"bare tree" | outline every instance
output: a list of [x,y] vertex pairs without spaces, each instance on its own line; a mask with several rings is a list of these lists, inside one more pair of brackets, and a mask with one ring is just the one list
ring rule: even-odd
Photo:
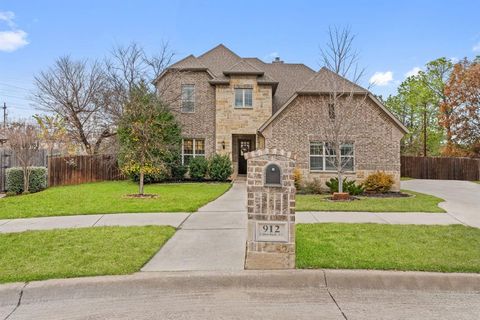
[[49,156],[53,155],[55,149],[60,152],[60,154],[66,153],[66,149],[68,149],[68,135],[65,126],[64,122],[58,114],[52,116],[46,115],[35,115],[32,117],[36,120],[38,127],[39,131],[38,136],[47,147]]
[[36,76],[35,80],[36,90],[33,97],[42,110],[59,115],[65,123],[66,130],[73,141],[82,145],[84,150],[88,154],[97,154],[103,141],[115,134],[114,126],[105,107],[105,100],[107,88],[106,76],[101,64],[97,62],[90,63],[86,60],[73,61],[68,55],[55,60],[54,66]]
[[346,169],[353,166],[354,140],[354,133],[360,124],[357,120],[357,115],[366,107],[369,92],[357,85],[364,73],[364,69],[358,67],[359,55],[353,45],[355,37],[349,28],[329,28],[329,39],[325,50],[321,51],[322,60],[325,67],[330,70],[325,72],[324,82],[330,89],[324,94],[326,98],[323,110],[326,121],[322,122],[323,137],[325,141],[324,147],[327,164],[337,172],[339,193],[343,193],[343,179]]
[[[105,99],[109,114],[117,120],[122,116],[124,108],[130,100],[132,90],[143,84],[147,84],[154,85],[155,80],[163,73],[164,73],[174,58],[174,54],[169,48],[169,44],[163,41],[157,55],[148,55],[141,46],[134,42],[126,46],[117,46],[113,48],[109,57],[105,59],[105,67],[108,83],[107,97]],[[156,91],[156,87],[152,88]]]
[[10,149],[14,151],[18,161],[19,162],[23,172],[23,192],[29,192],[29,183],[35,156],[40,146],[40,141],[36,127],[34,125],[23,122],[17,122],[11,124],[7,129],[7,137],[8,139],[7,144]]

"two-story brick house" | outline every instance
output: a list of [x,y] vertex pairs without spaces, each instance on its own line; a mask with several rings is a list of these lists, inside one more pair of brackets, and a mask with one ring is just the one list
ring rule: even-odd
[[278,148],[293,152],[297,158],[297,164],[306,180],[316,177],[325,180],[335,175],[328,161],[327,147],[322,126],[326,120],[322,110],[329,107],[325,97],[331,89],[331,82],[324,79],[333,79],[349,90],[363,94],[368,100],[355,117],[360,125],[344,148],[354,152],[344,155],[349,164],[346,169],[349,177],[360,180],[376,170],[383,170],[393,174],[396,180],[395,189],[399,190],[400,170],[400,141],[407,129],[369,92],[324,68],[317,72],[302,64],[285,63],[277,59],[271,63],[266,63],[257,58],[242,58],[224,46],[220,45],[197,57],[191,55],[175,63],[157,79],[156,84],[162,94],[171,101],[171,107],[182,126],[183,141],[182,160],[185,164],[193,157],[203,156],[207,157],[215,153],[228,154],[234,163],[234,176],[246,174],[247,170],[243,154],[258,148]]

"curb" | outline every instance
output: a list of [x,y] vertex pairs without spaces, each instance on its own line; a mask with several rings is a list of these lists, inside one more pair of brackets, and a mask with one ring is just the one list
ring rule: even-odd
[[201,289],[199,290],[239,287],[237,288],[284,288],[308,288],[392,290],[441,291],[468,292],[480,292],[480,274],[412,272],[355,270],[285,270],[281,271],[243,271],[219,272],[144,272],[123,276],[107,276],[38,281],[27,283],[16,283],[0,285],[0,305],[9,305],[16,302],[22,291],[22,304],[44,301],[103,297],[107,296],[144,295],[162,290],[179,291]]

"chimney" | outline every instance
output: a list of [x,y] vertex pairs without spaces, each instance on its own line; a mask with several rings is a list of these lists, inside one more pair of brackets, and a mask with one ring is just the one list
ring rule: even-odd
[[284,61],[279,59],[281,58],[280,57],[276,57],[272,63],[284,63]]

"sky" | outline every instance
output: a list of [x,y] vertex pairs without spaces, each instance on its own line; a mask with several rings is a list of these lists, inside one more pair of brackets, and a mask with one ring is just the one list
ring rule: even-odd
[[29,0],[0,0],[0,103],[6,102],[10,119],[27,118],[38,112],[30,98],[34,88],[33,79],[35,75],[51,66],[58,57],[68,55],[76,59],[103,59],[115,45],[126,45],[133,41],[143,45],[148,52],[154,53],[166,40],[179,59],[191,54],[198,56],[221,42],[242,57],[258,57],[267,62],[278,56],[287,63],[303,63],[315,70],[321,69],[320,49],[326,45],[329,26],[349,27],[356,36],[354,46],[360,53],[360,65],[366,72],[362,83],[365,87],[371,82],[376,82],[370,91],[385,96],[395,94],[397,86],[409,75],[415,74],[429,61],[442,57],[458,59],[480,55],[480,0],[434,1],[427,0],[405,1],[337,1],[333,0],[325,1],[213,1],[199,0],[169,1],[85,0],[79,1]]

